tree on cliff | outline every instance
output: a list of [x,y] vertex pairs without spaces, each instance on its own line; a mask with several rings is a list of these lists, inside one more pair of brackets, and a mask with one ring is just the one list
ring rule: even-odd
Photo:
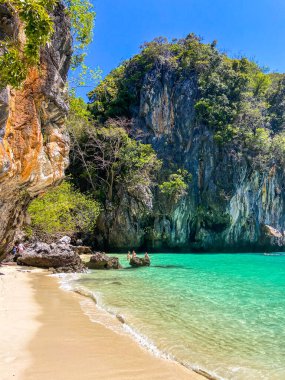
[[241,151],[245,153],[251,165],[264,168],[277,161],[283,161],[282,151],[280,143],[283,139],[274,137],[283,131],[285,119],[284,114],[284,86],[285,80],[283,74],[268,74],[254,62],[244,57],[237,59],[231,59],[225,54],[218,51],[215,40],[212,44],[203,43],[195,34],[191,33],[183,39],[170,41],[161,37],[157,38],[141,47],[141,52],[123,63],[115,69],[93,90],[89,94],[89,108],[94,117],[99,121],[105,121],[109,118],[123,117],[132,118],[141,101],[141,91],[145,88],[145,78],[153,78],[154,74],[161,68],[170,74],[176,82],[193,79],[195,94],[194,104],[195,122],[199,125],[208,127],[213,133],[215,141],[221,148],[230,145],[237,155]]
[[128,133],[130,126],[130,121],[126,119],[110,119],[103,125],[94,125],[90,119],[91,115],[83,101],[74,97],[71,101],[71,110],[68,122],[68,127],[71,137],[72,145],[70,170],[74,178],[75,183],[84,191],[92,189],[94,195],[102,201],[115,202],[118,195],[124,193],[135,194],[139,198],[141,187],[149,187],[154,183],[155,175],[161,166],[161,163],[151,146],[147,144],[143,144],[130,137]]
[[94,228],[100,209],[99,203],[87,195],[82,194],[72,186],[69,182],[66,181],[57,187],[48,191],[42,196],[34,200],[30,205],[28,211],[31,218],[31,227],[33,232],[41,235],[48,234],[65,234],[86,233],[91,232]]
[[95,15],[92,4],[87,0],[0,0],[0,4],[4,4],[8,9],[11,15],[15,17],[20,21],[24,31],[26,39],[24,43],[18,39],[13,37],[0,42],[0,48],[5,52],[0,57],[0,83],[2,87],[9,85],[13,87],[19,87],[27,76],[29,68],[35,66],[39,66],[40,56],[40,49],[46,45],[51,40],[54,28],[52,12],[54,8],[60,4],[64,3],[71,22],[71,28],[73,39],[73,49],[72,68],[74,69],[81,64],[83,71],[87,69],[83,62],[86,55],[86,48],[92,39],[93,30]]

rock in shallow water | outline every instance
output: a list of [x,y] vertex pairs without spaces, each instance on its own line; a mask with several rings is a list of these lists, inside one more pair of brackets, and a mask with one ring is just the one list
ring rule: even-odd
[[120,269],[121,267],[119,260],[117,257],[110,257],[103,253],[98,252],[91,256],[90,260],[87,264],[88,269]]
[[69,245],[61,243],[54,243],[50,245],[45,243],[40,242],[36,242],[36,243],[29,245],[22,256],[18,257],[17,261],[18,265],[22,265],[38,267],[43,268],[54,268],[56,272],[84,272],[84,265],[81,260],[78,254],[74,252],[73,247]]
[[150,260],[149,258],[145,258],[133,257],[135,258],[131,258],[129,263],[131,263],[129,264],[133,267],[135,267],[150,266]]

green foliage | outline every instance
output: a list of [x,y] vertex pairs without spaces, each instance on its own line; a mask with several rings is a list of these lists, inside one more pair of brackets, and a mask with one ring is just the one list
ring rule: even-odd
[[[155,173],[160,169],[161,163],[158,159],[153,149],[150,145],[141,143],[133,139],[129,136],[127,131],[130,126],[128,119],[109,119],[107,123],[94,127],[88,119],[88,110],[86,115],[86,110],[81,103],[77,114],[71,111],[72,119],[69,116],[68,126],[71,133],[72,149],[70,171],[75,179],[76,184],[83,190],[92,190],[94,196],[99,198],[104,202],[118,202],[119,194],[126,193],[132,194],[143,201],[144,192],[141,189],[152,185]],[[75,108],[78,109],[78,102]]]
[[221,232],[231,225],[231,218],[229,214],[224,212],[219,209],[219,207],[209,207],[199,206],[196,211],[196,221],[199,226],[208,230],[211,230],[215,232]]
[[[220,139],[222,138],[224,142],[229,142],[236,136],[239,129],[250,127],[248,124],[257,122],[261,127],[264,122],[262,118],[262,112],[259,112],[264,105],[264,97],[268,90],[271,82],[269,77],[262,73],[258,66],[245,58],[232,60],[224,56],[219,60],[216,59],[216,52],[208,60],[215,62],[211,65],[208,65],[207,69],[200,75],[198,80],[199,90],[199,99],[196,103],[195,108],[198,120],[212,128],[217,132]],[[241,117],[243,114],[247,120],[247,125],[243,125],[244,118]],[[226,132],[222,131],[227,128]]]
[[169,175],[168,180],[159,185],[159,188],[162,194],[166,195],[169,201],[173,204],[174,204],[180,199],[187,194],[188,184],[191,179],[191,175],[185,170],[180,169],[175,173]]
[[[9,40],[0,42],[0,47],[4,49],[4,53],[0,58],[0,82],[2,87],[9,85],[15,87],[19,87],[26,77],[29,67],[38,65],[40,57],[40,49],[46,45],[50,40],[54,30],[54,26],[51,11],[55,7],[59,0],[0,0],[0,4],[3,3],[8,5],[13,14],[17,16],[23,24],[26,40],[23,47],[19,41]],[[70,18],[73,36],[75,42],[73,58],[73,69],[82,64],[82,70],[81,77],[87,73],[87,68],[84,64],[84,59],[86,55],[86,48],[92,39],[95,13],[92,9],[93,5],[87,0],[65,0],[64,2],[67,7],[67,11]],[[91,75],[95,77],[95,72],[91,71]]]
[[104,121],[111,117],[132,117],[133,109],[139,105],[141,91],[146,73],[151,75],[151,71],[160,65],[171,71],[177,81],[191,77],[197,84],[198,91],[196,95],[195,108],[196,122],[200,125],[204,125],[213,131],[215,140],[222,146],[230,143],[235,149],[244,148],[249,151],[252,143],[252,157],[267,149],[268,144],[258,143],[260,130],[270,130],[268,137],[270,146],[271,132],[281,131],[285,123],[285,83],[284,76],[275,74],[267,74],[255,63],[245,58],[237,59],[231,59],[217,50],[215,41],[210,44],[203,44],[200,38],[193,34],[189,34],[185,39],[169,41],[161,37],[143,45],[141,52],[114,70],[89,94],[90,104],[89,108],[92,114],[99,120]]
[[167,39],[160,36],[149,43],[145,43],[141,48],[141,53],[136,55],[111,72],[95,89],[88,94],[90,102],[90,109],[93,115],[101,121],[105,121],[110,117],[115,117],[119,116],[130,117],[131,113],[130,108],[138,103],[140,92],[145,74],[154,68],[156,63],[161,61],[168,60],[171,65],[175,65],[180,55],[180,50],[183,49],[182,42],[168,44]]
[[1,0],[0,3],[4,3],[8,5],[13,12],[18,15],[18,16],[23,23],[26,40],[23,50],[16,41],[5,41],[0,43],[5,52],[0,58],[0,80],[1,86],[5,86],[9,84],[14,87],[18,87],[26,77],[28,68],[28,67],[38,64],[39,58],[40,48],[48,42],[53,32],[53,23],[49,14],[49,12],[57,2],[57,0],[50,0],[46,1],[40,0],[8,0],[10,1]]
[[272,85],[270,89],[268,100],[269,106],[269,113],[271,116],[271,127],[274,132],[278,132],[283,130],[285,126],[285,74],[280,74],[274,73],[276,74],[270,74],[271,82],[272,80]]
[[10,0],[18,13],[20,19],[24,24],[24,30],[26,38],[26,42],[24,48],[24,57],[28,64],[34,65],[38,63],[39,59],[40,47],[44,45],[49,41],[54,29],[53,28],[53,22],[50,17],[49,13],[58,1],[56,0],[51,0],[47,1],[41,0]]
[[87,81],[97,81],[101,76],[101,71],[91,69],[84,63],[86,58],[88,45],[92,42],[93,36],[93,32],[96,14],[93,8],[94,8],[92,2],[88,0],[63,0],[63,1],[67,8],[67,12],[71,22],[71,31],[73,39],[73,51],[71,68],[74,72],[79,66],[80,70],[76,72],[76,76],[71,76],[70,81],[71,85],[76,87],[81,86],[85,86]]
[[8,84],[15,88],[19,86],[25,79],[27,75],[27,68],[26,64],[22,62],[22,59],[19,50],[13,47],[11,47],[5,54],[0,57],[0,87],[6,86]]
[[245,136],[245,142],[251,149],[260,152],[258,151],[263,151],[264,154],[268,152],[270,148],[271,141],[270,140],[270,131],[264,128],[258,128],[253,132],[254,131],[249,131]]
[[70,114],[75,117],[76,117],[78,121],[80,119],[86,122],[88,121],[91,116],[91,115],[87,108],[87,105],[82,98],[78,97],[75,96],[74,93],[72,93],[69,98]]
[[85,56],[85,50],[88,45],[92,42],[93,34],[94,23],[96,14],[93,10],[93,6],[91,2],[87,0],[65,0],[69,17],[70,17],[73,37],[75,42],[74,46],[73,61],[73,66],[76,67],[81,64],[84,60]]
[[66,126],[69,133],[71,137],[71,144],[70,155],[73,160],[75,153],[79,147],[79,142],[81,138],[84,134],[87,128],[93,128],[90,121],[91,115],[87,108],[87,105],[82,98],[75,96],[73,92],[69,95],[69,112],[68,117],[66,121]]
[[28,212],[31,218],[31,226],[33,229],[52,234],[61,233],[71,234],[75,232],[81,231],[86,233],[93,230],[100,210],[99,204],[88,196],[82,194],[77,190],[74,189],[70,183],[65,181],[59,186],[48,191],[42,196],[32,201],[28,209]]
[[93,115],[97,117],[101,116],[105,120],[110,117],[120,116],[124,115],[128,116],[129,112],[128,110],[130,103],[130,95],[124,88],[124,84],[123,84],[125,72],[125,64],[117,68],[110,73],[96,88],[96,89],[88,94],[89,98],[92,103],[89,108]]
[[274,162],[279,162],[283,167],[285,164],[285,132],[282,132],[282,133],[275,135],[272,139],[271,146],[272,156],[274,160]]
[[118,160],[113,164],[116,171],[118,168],[118,181],[125,186],[129,193],[133,191],[135,192],[140,187],[147,187],[151,186],[153,177],[151,176],[161,168],[161,161],[158,160],[156,154],[151,145],[141,143],[128,137],[122,146],[118,155]]

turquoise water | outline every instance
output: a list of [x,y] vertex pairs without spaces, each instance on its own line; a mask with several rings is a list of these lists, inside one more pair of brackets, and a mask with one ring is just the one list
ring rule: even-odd
[[[154,344],[161,353],[169,354],[172,358],[190,367],[200,368],[220,379],[285,379],[285,256],[281,254],[267,256],[254,254],[208,254],[202,255],[180,254],[158,254],[151,256],[152,264],[150,268],[127,269],[116,271],[96,271],[82,276],[72,284],[93,292],[98,300],[99,305],[115,315],[119,314],[123,316],[128,326],[140,336],[146,338],[150,345]],[[124,267],[129,267],[124,255],[119,258]]]

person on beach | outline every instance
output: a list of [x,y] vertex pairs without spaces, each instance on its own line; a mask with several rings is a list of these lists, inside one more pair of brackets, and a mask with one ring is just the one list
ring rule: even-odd
[[136,253],[133,249],[132,254],[132,258],[135,258],[136,257]]
[[130,261],[131,255],[130,251],[128,251],[127,258],[128,261]]
[[18,247],[18,251],[19,255],[22,255],[24,252],[24,248],[25,248],[23,244],[21,243],[19,243]]
[[145,252],[145,257],[144,255],[145,259],[150,259],[150,258],[147,252]]
[[18,246],[15,244],[13,247],[11,252],[14,257],[17,253],[18,251]]

